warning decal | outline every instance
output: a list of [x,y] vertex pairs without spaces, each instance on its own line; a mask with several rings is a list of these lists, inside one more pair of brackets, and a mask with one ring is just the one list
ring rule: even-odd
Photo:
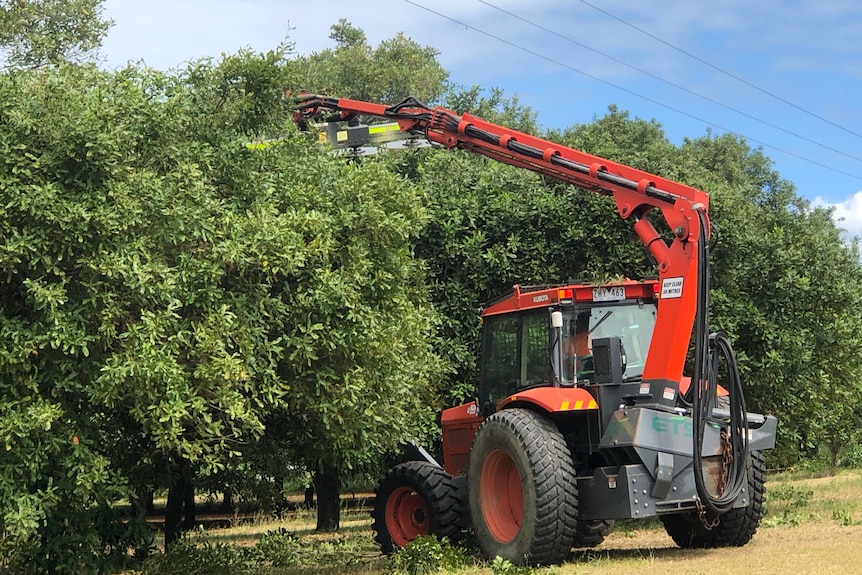
[[675,277],[673,278],[665,278],[662,282],[661,299],[677,298],[682,298],[683,281],[683,277]]

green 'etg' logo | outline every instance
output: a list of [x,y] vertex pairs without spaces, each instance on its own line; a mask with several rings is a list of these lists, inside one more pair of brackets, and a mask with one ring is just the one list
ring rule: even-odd
[[679,416],[674,416],[666,417],[659,415],[654,415],[652,421],[652,426],[653,430],[659,433],[670,433],[674,435],[682,435],[687,438],[693,438],[693,424],[690,418]]

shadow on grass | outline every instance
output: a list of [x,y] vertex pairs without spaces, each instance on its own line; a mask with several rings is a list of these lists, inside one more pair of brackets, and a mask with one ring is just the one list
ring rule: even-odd
[[700,549],[684,549],[674,546],[656,547],[605,549],[580,549],[575,551],[568,562],[573,563],[590,563],[603,560],[614,561],[632,559],[650,560],[657,559],[669,559],[669,560],[695,557],[709,553],[710,550]]
[[[639,548],[591,550],[578,550],[573,555],[564,565],[574,566],[602,562],[614,562],[628,560],[639,560],[646,561],[690,558],[704,554],[707,550],[685,550],[674,547],[660,548],[646,548]],[[285,567],[270,567],[264,568],[256,575],[340,575],[344,573],[352,573],[381,574],[386,573],[387,563],[387,558],[375,550],[363,553],[353,561],[347,563],[328,565]],[[488,565],[474,557],[481,569],[489,569]],[[475,569],[466,569],[471,573]]]
[[346,565],[309,566],[303,567],[272,567],[264,568],[256,573],[256,575],[341,575],[345,573],[356,574],[370,573],[379,574],[386,572],[386,561],[385,557],[381,556],[375,559],[364,560]]
[[[197,532],[194,537],[199,537],[213,543],[238,543],[236,544],[247,543],[251,540],[258,541],[261,536],[270,531],[275,531],[283,527],[275,524],[261,526],[265,528],[258,532],[224,532],[220,530]],[[298,538],[305,539],[318,538],[322,541],[328,538],[338,539],[345,535],[366,534],[369,548],[377,550],[367,527],[362,525],[351,525],[342,528],[338,531],[333,533],[316,533],[314,527],[299,529],[292,529],[286,528],[284,529]]]

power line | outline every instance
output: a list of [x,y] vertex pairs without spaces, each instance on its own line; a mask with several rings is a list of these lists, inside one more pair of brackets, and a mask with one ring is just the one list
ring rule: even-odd
[[[517,49],[616,89],[651,103],[708,125],[728,133],[739,133],[730,129],[700,117],[608,81],[589,73],[535,51],[456,19],[410,0],[403,0],[407,3],[459,25]],[[764,147],[769,148],[819,167],[862,181],[862,176],[846,172],[793,152],[744,135],[740,134],[748,140]]]
[[782,97],[756,85],[741,77],[723,69],[700,57],[672,44],[657,36],[585,0],[579,0],[580,2],[637,31],[723,74],[739,82],[798,110],[806,114],[841,130],[857,137],[862,138],[861,134],[806,109]]
[[752,120],[800,139],[830,151],[858,161],[862,162],[862,157],[845,152],[778,125],[762,119],[708,96],[666,79],[639,67],[628,63],[613,56],[593,48],[567,36],[527,19],[484,0],[477,0],[481,3],[500,12],[578,46],[650,77],[661,82]]

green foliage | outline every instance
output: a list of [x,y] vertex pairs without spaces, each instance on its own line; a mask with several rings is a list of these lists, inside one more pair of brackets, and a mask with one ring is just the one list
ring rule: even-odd
[[34,68],[46,65],[56,65],[64,61],[83,61],[90,58],[95,54],[113,21],[102,19],[104,0],[18,0],[0,3],[0,50],[4,54],[6,68]]
[[193,575],[246,574],[280,572],[284,569],[323,568],[350,570],[360,563],[369,544],[368,537],[360,535],[345,535],[325,540],[316,540],[306,537],[301,537],[282,528],[265,532],[253,546],[244,546],[207,539],[210,533],[202,531],[183,537],[166,553],[154,554],[141,564],[141,575],[170,575],[189,574]]
[[[312,256],[290,275],[286,307],[281,318],[281,336],[290,353],[282,371],[291,386],[290,402],[269,421],[280,429],[281,451],[313,472],[327,467],[350,468],[377,461],[382,453],[431,429],[436,410],[435,387],[442,366],[429,341],[436,315],[428,303],[422,269],[412,256],[412,238],[426,218],[417,190],[373,161],[347,165],[332,161],[317,161],[312,172],[309,164],[283,165],[275,178],[301,192],[279,198],[285,203],[272,205],[273,214],[307,211],[315,217],[304,226]],[[296,185],[308,178],[315,178],[304,185]]]
[[788,468],[788,474],[792,476],[808,478],[813,477],[823,477],[829,474],[829,464],[822,451],[818,450],[816,452],[808,454],[805,458],[798,461]]
[[794,508],[801,508],[807,506],[812,500],[814,493],[812,489],[797,487],[788,483],[782,484],[780,484],[770,487],[769,494],[770,501],[784,504]]
[[288,137],[268,148],[253,151],[244,145],[251,138],[289,128],[287,116],[278,116],[280,87],[291,82],[280,51],[262,55],[241,53],[217,63],[202,61],[175,75],[134,68],[108,73],[83,66],[0,76],[0,143],[7,151],[0,161],[0,277],[0,331],[7,344],[0,353],[0,388],[6,444],[0,454],[0,514],[6,549],[67,572],[94,571],[118,549],[146,548],[152,535],[105,513],[116,499],[168,484],[175,461],[188,460],[205,474],[222,470],[262,438],[269,418],[287,413],[296,437],[295,460],[313,469],[322,461],[350,466],[364,461],[431,426],[434,411],[431,389],[441,365],[426,339],[435,321],[422,285],[422,269],[411,257],[411,237],[425,216],[415,190],[376,165],[346,165],[302,139]]
[[464,568],[472,563],[471,559],[459,548],[451,545],[446,538],[438,539],[434,536],[419,536],[405,547],[398,550],[387,559],[387,572],[395,574],[416,575],[423,575],[445,571],[455,571]]
[[854,407],[862,393],[860,370],[862,315],[862,269],[856,244],[845,244],[828,211],[812,207],[796,194],[791,182],[781,179],[761,151],[750,149],[743,140],[731,135],[707,136],[686,142],[680,152],[694,182],[712,193],[711,218],[716,225],[712,264],[712,323],[731,334],[747,388],[748,408],[775,413],[779,420],[779,449],[769,455],[778,465],[792,465],[804,457],[812,457],[821,445],[830,452],[830,465],[834,470],[840,450],[859,441],[860,413]]
[[528,566],[516,566],[509,561],[498,556],[493,559],[490,566],[492,574],[495,575],[530,575],[536,572],[535,569]]
[[798,526],[810,516],[807,508],[811,502],[815,492],[807,488],[797,487],[788,483],[782,483],[770,488],[767,494],[768,502],[767,514],[764,520],[764,527],[774,527],[780,525]]
[[[735,135],[705,135],[677,147],[668,142],[658,122],[635,119],[611,105],[608,114],[588,124],[549,134],[551,139],[597,155],[702,188],[711,194],[710,216],[713,223],[711,329],[726,331],[734,342],[751,410],[777,414],[780,423],[779,448],[768,454],[773,464],[787,466],[826,447],[833,472],[844,449],[859,442],[862,416],[856,407],[862,394],[862,346],[862,271],[857,244],[845,244],[828,210],[813,208],[796,194],[792,184],[778,176],[770,159]],[[656,272],[641,244],[633,236],[630,224],[615,217],[612,203],[605,198],[545,181],[528,172],[457,152],[431,150],[396,163],[396,168],[425,188],[431,216],[418,241],[416,253],[428,263],[432,297],[444,318],[439,330],[441,351],[454,362],[446,387],[446,402],[453,405],[471,396],[478,336],[475,308],[515,284],[554,283],[573,278],[603,282],[612,277],[642,277]],[[448,95],[448,105],[502,117],[502,124],[522,122],[518,117],[498,112],[500,93],[494,92],[485,100],[476,88]]]
[[854,521],[850,515],[846,510],[840,509],[835,509],[832,513],[832,520],[842,527],[847,527],[857,525],[861,524],[859,521]]
[[[460,152],[432,150],[419,153],[415,165],[404,159],[395,167],[425,188],[430,217],[417,242],[416,254],[427,262],[431,295],[444,318],[439,330],[439,348],[452,362],[453,368],[445,387],[445,402],[451,406],[472,397],[479,337],[478,307],[517,285],[556,284],[575,278],[587,281],[605,281],[611,277],[642,277],[656,273],[642,245],[634,236],[631,226],[618,217],[613,202],[608,198],[543,179],[531,172]],[[663,151],[667,145],[664,139],[652,141],[652,146]],[[619,127],[620,139],[625,140],[626,131]]]
[[336,47],[296,59],[302,81],[301,88],[314,92],[368,101],[394,104],[409,96],[413,96],[425,102],[435,102],[443,92],[448,74],[436,60],[438,50],[430,47],[423,47],[401,34],[382,42],[375,48],[368,45],[365,33],[342,18],[338,23],[332,26],[330,38],[336,42]]
[[299,538],[294,534],[282,528],[282,529],[267,532],[261,537],[256,546],[256,551],[274,566],[279,567],[295,566],[305,564],[301,554],[303,547],[304,540]]
[[258,563],[275,567],[309,567],[334,566],[349,567],[360,563],[362,546],[367,544],[367,538],[355,536],[342,536],[338,538],[319,541],[315,541],[299,537],[283,528],[266,532],[257,543],[252,552]]
[[481,87],[474,85],[468,88],[462,87],[451,87],[445,94],[442,105],[458,114],[469,113],[491,122],[522,132],[535,135],[539,130],[536,118],[536,113],[528,106],[521,105],[517,96],[506,98],[502,89],[498,88],[491,88],[485,96]]
[[649,121],[638,118],[630,118],[629,113],[618,109],[615,105],[609,105],[607,113],[588,124],[576,125],[560,133],[552,132],[547,136],[552,140],[598,156],[671,179],[685,181],[679,177],[678,151],[674,145],[668,141],[660,124],[654,120]]
[[141,570],[142,575],[242,575],[256,573],[258,566],[254,550],[224,543],[199,543],[193,538],[181,538],[167,553],[154,555],[144,562]]
[[862,446],[855,444],[845,449],[839,458],[838,463],[841,467],[849,469],[858,469],[862,468]]

